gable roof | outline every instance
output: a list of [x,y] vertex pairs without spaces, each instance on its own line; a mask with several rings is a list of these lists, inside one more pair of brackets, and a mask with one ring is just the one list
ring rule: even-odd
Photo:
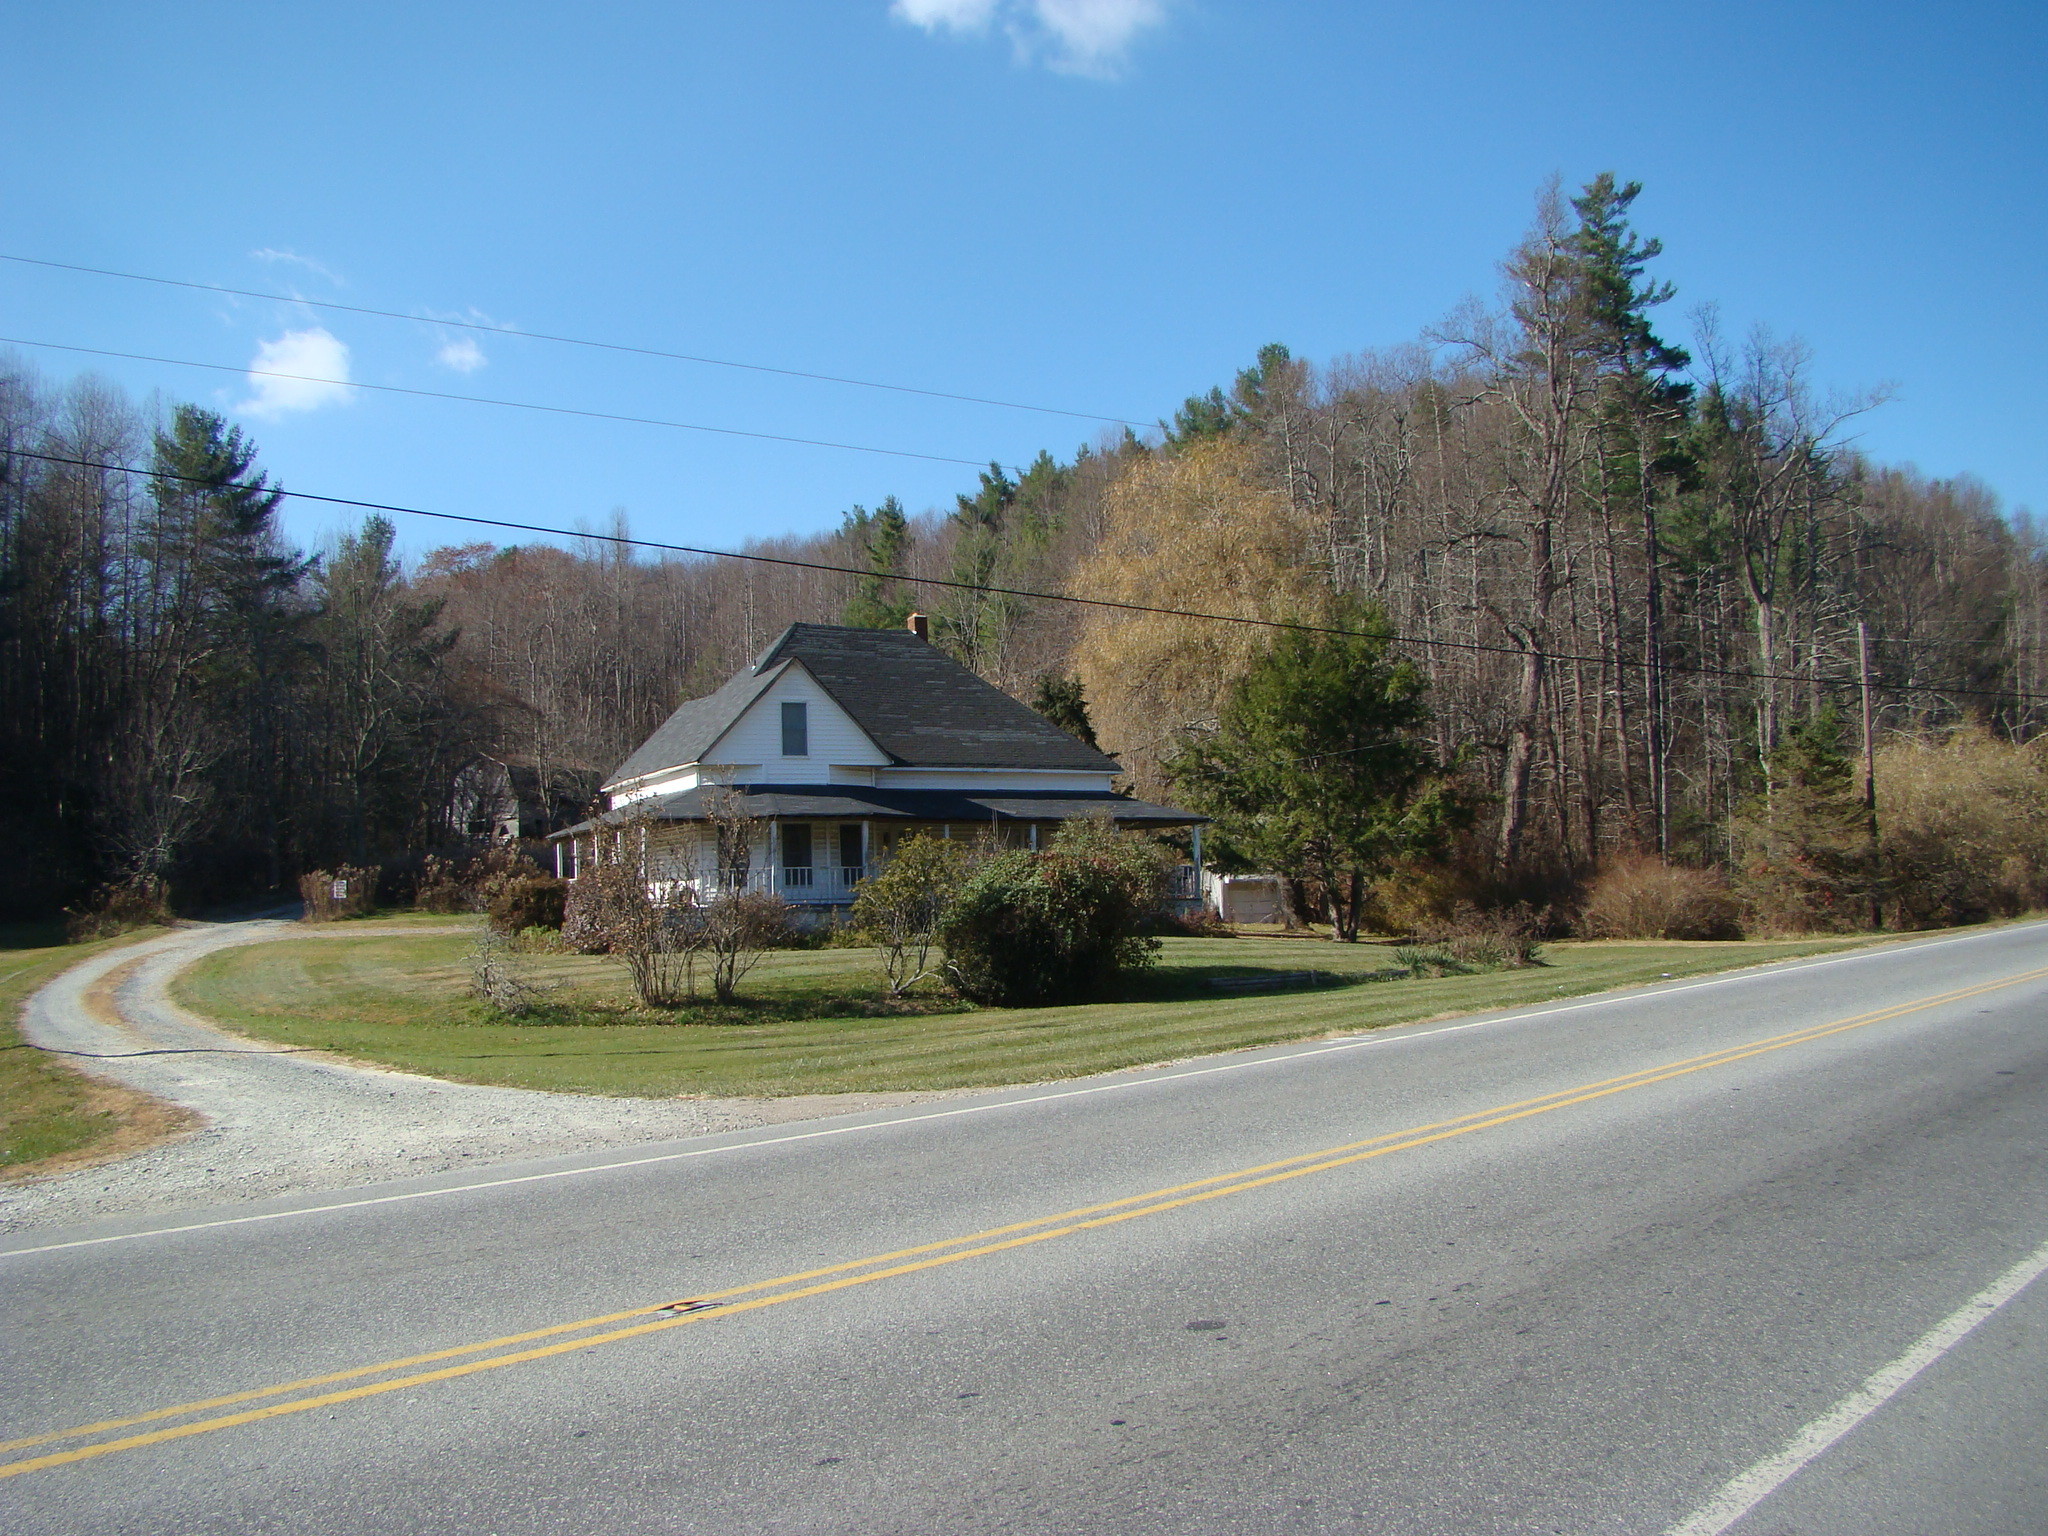
[[711,695],[685,703],[609,777],[612,783],[703,759],[702,755],[791,663],[799,663],[896,766],[1059,770],[1112,773],[1120,768],[1114,759],[1065,732],[908,630],[874,630],[799,623],[791,626],[754,661]]
[[733,725],[746,710],[787,668],[787,663],[767,668],[758,663],[736,674],[714,692],[683,704],[605,780],[607,786],[676,766],[701,761],[704,753]]

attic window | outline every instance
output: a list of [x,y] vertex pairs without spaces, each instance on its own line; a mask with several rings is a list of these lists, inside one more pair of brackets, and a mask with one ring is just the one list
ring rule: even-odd
[[803,702],[784,702],[781,706],[782,738],[782,755],[786,757],[808,757],[807,705]]

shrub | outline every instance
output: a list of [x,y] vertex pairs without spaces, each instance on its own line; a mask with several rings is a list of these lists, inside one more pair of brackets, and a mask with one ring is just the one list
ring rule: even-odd
[[466,859],[430,854],[421,859],[418,873],[411,877],[412,903],[420,910],[442,913],[487,912],[497,889],[510,882],[554,877],[520,848],[510,844],[494,844]]
[[420,910],[433,913],[452,914],[473,910],[473,894],[461,877],[461,868],[454,859],[427,854],[415,886],[414,905]]
[[1540,937],[1549,925],[1549,911],[1521,903],[1485,911],[1467,903],[1459,903],[1449,921],[1419,929],[1415,935],[1423,947],[1471,969],[1520,968],[1540,964]]
[[1444,947],[1429,945],[1400,945],[1392,950],[1397,965],[1411,978],[1438,977],[1470,973],[1473,968],[1452,955]]
[[583,952],[607,954],[627,965],[639,1000],[648,1007],[677,1007],[695,996],[695,967],[703,943],[694,926],[693,896],[686,887],[668,887],[661,895],[650,891],[635,861],[594,861],[584,864],[570,890],[564,925],[564,939]]
[[688,908],[681,915],[697,947],[710,957],[713,994],[719,1003],[735,1001],[738,985],[770,949],[795,947],[796,939],[787,904],[773,893],[737,891],[722,894],[710,902]]
[[1615,860],[1602,868],[1589,889],[1577,927],[1581,935],[1588,938],[1688,940],[1739,938],[1738,906],[1724,879],[1714,872],[1670,865],[1651,855],[1635,855]]
[[484,906],[488,924],[500,934],[514,936],[529,928],[560,930],[564,924],[568,882],[551,876],[531,872],[499,880],[490,887]]
[[303,921],[323,922],[367,915],[374,910],[379,873],[375,868],[342,865],[331,871],[313,870],[300,877],[300,890],[304,903]]
[[115,936],[138,928],[174,922],[167,885],[158,877],[143,875],[105,885],[79,910],[68,912],[65,925],[68,942],[77,943]]
[[609,952],[604,910],[607,893],[602,879],[597,877],[598,866],[586,865],[568,885],[564,901],[564,919],[560,935],[565,947],[577,953],[588,955],[602,955]]
[[530,980],[520,963],[516,948],[494,927],[487,925],[478,933],[469,956],[471,971],[471,994],[495,1011],[516,1018],[523,1018],[537,1012],[546,1001],[548,989]]
[[2048,902],[2048,759],[2040,742],[2023,746],[1999,740],[1981,731],[1965,731],[1943,739],[1902,740],[1880,750],[1876,765],[1881,843],[1893,920],[1904,927],[1938,926],[2017,914]]
[[850,915],[852,931],[880,952],[887,996],[899,997],[917,983],[939,973],[941,966],[936,958],[942,922],[970,872],[970,856],[967,844],[920,833],[900,843],[886,868],[860,885]]
[[1045,852],[1008,852],[991,857],[967,882],[948,913],[941,932],[949,973],[961,992],[974,1000],[1001,1006],[1027,1006],[1084,999],[1104,992],[1122,972],[1150,965],[1159,943],[1139,931],[1161,901],[1164,874],[1150,853],[1133,839],[1084,823],[1068,823]]

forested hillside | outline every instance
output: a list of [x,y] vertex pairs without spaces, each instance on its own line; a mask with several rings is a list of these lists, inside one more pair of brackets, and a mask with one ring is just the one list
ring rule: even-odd
[[1211,614],[1320,623],[1370,604],[1427,679],[1437,748],[1484,796],[1483,820],[1458,856],[1495,891],[1562,891],[1600,861],[1636,851],[1725,866],[1753,847],[1759,806],[1793,805],[1827,762],[1853,757],[1859,673],[1867,663],[1878,732],[1899,751],[1964,727],[1993,742],[2031,743],[2048,705],[2042,541],[1982,487],[1870,463],[1852,448],[1855,418],[1880,402],[1822,392],[1796,343],[1679,331],[1652,241],[1630,227],[1634,189],[1602,176],[1574,197],[1552,196],[1501,269],[1502,291],[1412,342],[1316,365],[1271,345],[1228,385],[1197,395],[1145,441],[1128,434],[1012,470],[992,465],[952,508],[908,515],[883,485],[831,535],[750,545],[751,552],[849,568],[845,574],[738,561],[637,557],[624,545],[439,548],[401,572],[383,520],[323,553],[287,549],[254,446],[219,418],[186,406],[159,423],[91,380],[53,387],[16,365],[0,376],[0,713],[5,901],[47,911],[110,881],[162,877],[195,899],[286,886],[301,868],[449,845],[462,836],[464,770],[489,757],[564,779],[611,768],[680,699],[709,688],[794,619],[893,626],[913,606],[933,615],[935,640],[1018,697],[1085,698],[1096,731],[1143,792],[1169,793],[1167,758],[1215,722],[1222,698],[1274,633],[1251,626],[1012,595],[1063,594]]

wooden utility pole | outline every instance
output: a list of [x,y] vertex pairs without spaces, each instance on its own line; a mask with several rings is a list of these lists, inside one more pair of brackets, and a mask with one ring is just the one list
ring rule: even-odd
[[1868,622],[1859,618],[1857,626],[1863,774],[1862,792],[1866,818],[1870,879],[1870,920],[1873,928],[1882,928],[1882,902],[1877,883],[1879,848],[1879,834],[1874,776],[1874,722],[1869,657]]

